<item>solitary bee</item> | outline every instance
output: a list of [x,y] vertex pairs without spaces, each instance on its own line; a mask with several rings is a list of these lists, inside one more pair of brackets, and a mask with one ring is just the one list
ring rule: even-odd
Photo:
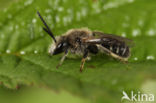
[[85,62],[89,54],[96,54],[99,52],[101,52],[106,53],[106,54],[111,56],[124,62],[126,62],[130,56],[130,45],[128,45],[132,43],[132,40],[122,37],[110,34],[106,34],[99,31],[91,31],[88,29],[72,29],[68,31],[63,35],[59,37],[56,39],[54,36],[52,31],[51,31],[41,15],[39,14],[41,13],[37,12],[45,27],[43,27],[43,30],[49,34],[51,36],[55,43],[54,43],[50,46],[49,53],[52,55],[56,55],[62,53],[64,53],[63,57],[62,57],[60,62],[57,66],[57,68],[62,64],[69,52],[73,53],[74,54],[78,54],[83,56],[82,59],[80,67],[80,72],[82,72],[84,65]]

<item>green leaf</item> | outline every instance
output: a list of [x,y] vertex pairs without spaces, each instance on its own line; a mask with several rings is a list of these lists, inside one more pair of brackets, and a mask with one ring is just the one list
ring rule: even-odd
[[[121,0],[119,3],[118,0],[109,0],[105,1],[99,0],[71,0],[73,1],[65,0],[46,0],[43,2],[35,0],[24,0],[14,4],[7,9],[1,11],[0,24],[0,77],[1,85],[10,89],[14,89],[22,85],[29,86],[46,87],[52,90],[66,91],[81,98],[86,98],[95,102],[107,102],[113,103],[120,102],[122,95],[122,91],[139,90],[144,82],[150,80],[156,80],[156,60],[155,62],[156,54],[155,42],[156,32],[156,7],[155,5],[156,1],[152,0],[135,0],[137,1],[129,0]],[[64,33],[69,29],[87,27],[92,30],[97,30],[122,36],[126,36],[134,41],[135,45],[131,50],[132,54],[128,64],[124,64],[103,54],[99,54],[92,57],[91,61],[87,61],[85,65],[85,70],[80,74],[79,69],[81,58],[79,57],[68,57],[60,68],[56,70],[56,66],[59,62],[62,55],[51,56],[47,53],[49,45],[51,44],[51,39],[42,29],[43,25],[35,12],[40,11],[50,26],[55,35],[60,35]]]

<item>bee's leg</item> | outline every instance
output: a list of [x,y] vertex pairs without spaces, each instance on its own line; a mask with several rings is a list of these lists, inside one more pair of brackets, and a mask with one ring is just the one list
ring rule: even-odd
[[56,67],[58,70],[59,66],[61,66],[65,59],[68,54],[68,50],[66,50],[64,54],[59,63]]
[[87,49],[84,53],[82,60],[81,59],[80,71],[81,73],[83,70],[84,64],[88,56],[88,51]]

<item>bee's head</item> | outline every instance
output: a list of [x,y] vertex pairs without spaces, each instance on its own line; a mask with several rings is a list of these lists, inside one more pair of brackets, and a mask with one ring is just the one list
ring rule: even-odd
[[68,46],[64,36],[61,36],[60,39],[59,37],[57,41],[55,37],[56,36],[54,36],[52,31],[50,29],[47,24],[44,20],[42,16],[41,16],[39,12],[37,12],[41,20],[45,26],[44,28],[43,26],[43,30],[49,34],[51,36],[55,43],[52,44],[49,50],[49,52],[51,55],[55,55],[61,53],[65,51],[67,47]]
[[59,54],[63,52],[67,49],[68,45],[68,43],[62,38],[65,38],[61,36],[57,41],[59,42],[55,43],[51,43],[53,44],[50,46],[49,52],[51,55],[55,55]]

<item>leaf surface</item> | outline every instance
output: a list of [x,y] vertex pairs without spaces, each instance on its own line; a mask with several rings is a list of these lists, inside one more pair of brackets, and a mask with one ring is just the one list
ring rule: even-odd
[[[120,102],[122,95],[122,91],[138,90],[144,82],[151,79],[155,81],[156,77],[156,63],[155,59],[156,55],[155,37],[156,31],[156,9],[155,5],[156,1],[152,0],[135,0],[137,1],[129,0],[121,0],[120,4],[117,0],[100,1],[82,0],[79,1],[75,0],[70,1],[66,0],[50,1],[46,0],[43,2],[35,0],[25,0],[14,4],[4,11],[1,11],[0,24],[0,78],[1,84],[5,87],[14,89],[21,85],[31,86],[32,85],[44,87],[54,90],[64,90],[83,98],[91,99],[95,102],[107,102],[116,103],[116,101]],[[126,37],[132,39],[136,45],[131,49],[132,55],[128,64],[124,64],[103,54],[99,54],[92,57],[91,61],[87,61],[85,65],[85,69],[82,74],[79,71],[81,57],[69,56],[60,68],[56,70],[56,66],[59,62],[62,55],[51,56],[47,53],[49,45],[51,44],[51,39],[42,29],[43,25],[35,12],[40,11],[46,20],[55,35],[60,35],[64,33],[69,29],[87,27],[93,30],[97,30]]]

